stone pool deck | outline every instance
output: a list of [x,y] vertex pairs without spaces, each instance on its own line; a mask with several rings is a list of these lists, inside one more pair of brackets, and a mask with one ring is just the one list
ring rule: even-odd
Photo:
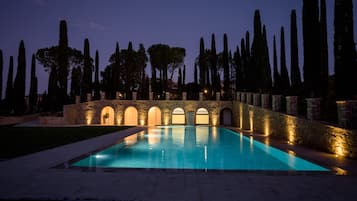
[[[170,170],[169,171],[144,169],[140,170],[130,170],[122,169],[113,171],[100,169],[86,170],[52,168],[58,165],[83,154],[108,145],[126,136],[145,129],[141,127],[135,127],[127,130],[106,135],[10,160],[0,162],[0,200],[18,200],[22,199],[39,200],[109,200],[132,201],[179,201],[183,200],[222,201],[234,201],[287,200],[291,201],[314,200],[318,201],[325,200],[357,200],[357,161],[337,157],[333,155],[314,151],[301,147],[289,145],[279,141],[269,140],[270,144],[284,150],[288,150],[326,167],[334,169],[333,173],[319,173],[315,174],[288,172],[251,172],[239,171],[231,172],[215,171],[211,172]],[[263,142],[264,136],[252,135]],[[344,174],[349,174],[344,176],[334,174]]]

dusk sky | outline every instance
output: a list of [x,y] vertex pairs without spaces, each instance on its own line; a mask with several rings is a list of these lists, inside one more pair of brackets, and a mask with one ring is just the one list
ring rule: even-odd
[[[141,42],[147,50],[153,44],[161,43],[186,48],[185,62],[188,72],[186,82],[193,81],[193,62],[199,51],[199,37],[204,37],[206,47],[210,47],[211,34],[215,32],[217,51],[221,51],[223,47],[223,34],[227,32],[229,47],[233,52],[247,30],[253,34],[253,18],[255,9],[260,9],[263,24],[267,26],[269,49],[272,61],[273,34],[277,36],[277,46],[279,51],[280,26],[284,26],[285,30],[287,57],[287,65],[290,69],[290,15],[291,9],[297,9],[299,40],[299,51],[301,74],[303,65],[302,42],[302,0],[169,0],[53,0],[0,0],[0,48],[3,52],[4,58],[3,85],[3,94],[5,90],[8,70],[9,57],[14,55],[14,78],[16,74],[18,47],[21,39],[25,42],[27,65],[27,89],[29,85],[31,55],[41,48],[57,45],[59,34],[59,23],[61,19],[67,20],[69,45],[82,51],[85,38],[89,38],[92,58],[96,50],[99,50],[101,71],[108,63],[109,56],[115,51],[115,43],[119,42],[120,48],[126,48],[131,40],[136,50]],[[327,0],[329,63],[330,74],[333,74],[333,0]],[[43,93],[47,89],[48,75],[40,64],[37,64],[37,75],[39,79],[39,93]],[[357,36],[356,2],[354,0],[354,15],[355,41]]]

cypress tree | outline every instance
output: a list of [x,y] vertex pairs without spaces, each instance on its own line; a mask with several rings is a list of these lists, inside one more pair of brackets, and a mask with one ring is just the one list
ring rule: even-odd
[[281,77],[278,71],[277,58],[276,42],[276,38],[274,35],[273,44],[273,75],[274,79],[273,90],[273,94],[280,94],[282,93],[281,88]]
[[6,106],[10,111],[13,110],[13,56],[10,56],[9,65],[8,75],[7,78],[7,82],[5,94],[5,102]]
[[236,70],[235,73],[236,73],[235,78],[236,91],[241,91],[242,89],[242,80],[243,82],[242,75],[242,63],[240,53],[239,47],[237,45],[236,48],[236,52],[235,50],[233,58]]
[[182,87],[182,72],[180,67],[178,75],[178,82],[177,80],[178,86],[178,90],[181,91]]
[[321,70],[320,68],[321,83],[320,81],[321,89],[321,96],[325,98],[327,97],[328,87],[328,54],[327,33],[327,27],[326,6],[326,1],[324,0],[320,0],[320,27],[321,25],[320,32],[320,37],[321,43],[320,41],[321,49],[320,54],[321,54],[320,58],[321,58],[320,64]]
[[198,77],[197,72],[197,65],[195,62],[194,67],[194,83],[197,84],[198,84],[198,78],[197,75]]
[[59,110],[61,109],[63,105],[67,103],[67,89],[68,83],[67,78],[69,73],[69,69],[68,48],[67,26],[67,25],[65,20],[61,20],[60,23],[60,33],[59,37],[58,54],[58,66],[59,64],[58,72],[59,88],[55,89],[59,91],[54,91],[55,94],[48,94],[53,97],[51,98],[58,99],[55,97],[58,97],[59,105],[56,105],[56,109]]
[[183,72],[182,84],[185,85],[186,71],[186,65],[184,65]]
[[200,39],[200,45],[199,62],[199,83],[202,88],[205,87],[206,83],[206,67],[205,52],[204,41],[202,37]]
[[2,86],[3,80],[3,54],[1,48],[0,51],[0,101],[2,100],[2,96],[3,84]]
[[29,102],[29,106],[30,112],[36,112],[37,105],[38,87],[38,80],[36,76],[36,61],[35,54],[32,55],[31,70],[31,76],[30,85]]
[[99,55],[98,50],[96,50],[95,57],[95,73],[93,91],[94,89],[94,100],[99,100],[100,98],[100,92],[99,75]]
[[211,39],[211,52],[210,58],[211,74],[213,92],[215,93],[219,87],[217,81],[217,61],[218,59],[216,49],[215,40],[215,36],[216,35],[212,34]]
[[86,38],[84,42],[84,48],[83,53],[84,51],[83,58],[84,56],[83,65],[83,75],[81,83],[81,97],[82,101],[85,101],[88,93],[91,94],[92,94],[92,71],[93,65],[91,61],[90,53],[90,49],[89,40]]
[[287,95],[289,94],[290,86],[289,76],[288,73],[286,65],[285,47],[285,42],[284,29],[285,28],[281,27],[281,47],[280,64],[281,82],[281,84],[282,94],[286,96]]
[[267,40],[266,28],[264,24],[263,29],[263,37],[262,35],[263,43],[263,48],[264,52],[263,57],[263,66],[264,70],[263,75],[263,82],[264,80],[263,87],[263,92],[268,93],[270,93],[272,88],[272,82],[271,69],[269,56],[269,52]]
[[241,90],[244,91],[247,89],[247,59],[245,45],[245,41],[243,37],[241,40],[241,71]]
[[73,101],[74,101],[76,96],[80,96],[81,86],[80,88],[81,84],[82,72],[80,67],[76,67],[72,69],[71,78],[71,88],[70,95]]
[[320,33],[319,17],[318,0],[303,0],[303,27],[304,61],[304,79],[305,95],[308,97],[321,97],[321,90],[320,59],[321,55],[320,42],[320,36],[319,31]]
[[260,11],[256,9],[254,16],[254,35],[252,45],[251,54],[252,64],[250,68],[251,68],[252,75],[251,76],[253,91],[257,91],[261,92],[263,90],[264,86],[264,80],[263,82],[264,76],[264,69],[263,58],[264,52],[262,42],[262,27],[260,15]]
[[291,81],[291,89],[290,91],[291,95],[300,95],[301,91],[301,78],[299,66],[298,47],[297,25],[296,18],[296,10],[292,10],[291,13],[291,32],[290,30],[291,38],[291,42],[290,46],[291,50],[291,71],[290,69],[291,77],[290,75]]
[[353,21],[353,7],[352,0],[335,0],[335,4],[334,13],[335,16],[334,21],[334,44],[335,66],[336,95],[338,100],[343,100],[355,98],[353,96],[357,94],[357,84],[356,77],[357,73],[356,54],[355,44],[353,32],[354,32]]
[[15,114],[19,115],[24,113],[26,108],[25,97],[25,88],[26,70],[26,66],[25,49],[24,42],[21,40],[19,47],[18,58],[18,64],[17,71],[14,83],[14,106]]
[[231,94],[230,93],[230,79],[229,74],[230,76],[229,65],[229,61],[228,46],[228,42],[227,35],[225,32],[223,39],[223,45],[224,43],[222,59],[224,74],[224,79],[223,84],[224,82],[223,88],[224,96],[227,98],[229,98]]

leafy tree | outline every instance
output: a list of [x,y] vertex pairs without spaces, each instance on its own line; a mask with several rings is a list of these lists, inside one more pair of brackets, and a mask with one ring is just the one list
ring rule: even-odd
[[10,112],[10,114],[13,109],[13,103],[14,105],[13,96],[14,95],[13,88],[13,56],[10,56],[9,65],[8,75],[7,78],[7,82],[5,94],[5,104],[8,109],[9,109]]
[[182,72],[180,67],[178,75],[178,79],[177,84],[178,82],[178,90],[181,91],[182,89]]
[[86,38],[84,42],[83,59],[83,74],[81,82],[81,97],[82,101],[85,101],[87,98],[87,94],[92,94],[92,77],[93,65],[93,61],[91,57],[90,56],[90,47],[89,40]]
[[327,27],[326,6],[326,1],[324,0],[320,0],[320,41],[321,48],[320,55],[321,53],[320,59],[321,57],[320,66],[320,72],[321,80],[320,84],[321,88],[320,90],[321,92],[321,96],[325,98],[327,97],[328,87],[328,76],[329,78],[328,71],[328,54],[327,33]]
[[291,77],[290,75],[291,81],[291,89],[290,91],[291,95],[301,95],[301,78],[299,65],[298,46],[297,26],[296,17],[296,10],[292,10],[291,13],[291,32],[290,30],[291,38],[291,42],[290,46],[291,50]]
[[95,73],[93,86],[94,94],[94,100],[99,100],[100,98],[100,91],[99,74],[99,55],[98,50],[96,50],[95,57]]
[[43,66],[46,69],[44,70],[49,72],[48,91],[45,106],[46,109],[52,111],[57,111],[62,110],[62,106],[67,103],[67,89],[68,81],[67,81],[70,70],[75,67],[82,66],[83,56],[81,51],[68,47],[67,28],[66,21],[62,20],[60,22],[60,37],[58,45],[47,48],[43,48],[38,50],[36,54],[36,58]]
[[0,51],[0,102],[2,99],[2,94],[3,84],[2,86],[3,78],[3,54],[1,48]]
[[278,70],[277,59],[276,41],[276,39],[274,35],[273,44],[273,73],[274,81],[273,90],[273,94],[280,94],[282,93],[281,86],[281,77]]
[[26,108],[25,97],[25,88],[26,70],[26,66],[25,49],[24,42],[21,40],[19,47],[18,58],[18,66],[16,75],[14,83],[14,108],[15,114],[19,115],[24,113]]
[[318,0],[303,0],[303,33],[304,55],[304,79],[305,95],[308,97],[321,97],[321,77],[320,72],[321,74],[320,65],[321,52],[320,45],[320,32],[319,17]]
[[30,88],[29,99],[29,106],[30,112],[36,112],[37,110],[37,105],[38,87],[38,80],[36,76],[36,59],[35,54],[32,55],[31,72]]
[[334,15],[335,16],[334,21],[334,44],[335,66],[335,73],[336,93],[337,99],[342,100],[350,99],[354,98],[353,95],[357,94],[357,84],[355,76],[357,75],[356,48],[355,50],[353,19],[353,7],[352,0],[335,0]]
[[286,65],[285,47],[285,42],[284,29],[285,28],[281,27],[281,43],[280,41],[281,47],[280,64],[281,82],[281,86],[282,94],[286,96],[287,95],[289,95],[290,86],[290,82],[288,73]]

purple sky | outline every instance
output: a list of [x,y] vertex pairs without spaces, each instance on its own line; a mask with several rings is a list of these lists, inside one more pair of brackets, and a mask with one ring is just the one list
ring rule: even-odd
[[[177,46],[186,48],[185,64],[192,73],[187,73],[187,81],[193,81],[193,62],[199,51],[199,39],[203,36],[205,40],[205,46],[210,47],[211,34],[215,32],[217,52],[223,49],[223,34],[227,32],[230,50],[234,51],[247,30],[251,33],[253,32],[253,17],[255,9],[260,9],[262,21],[267,27],[269,47],[270,54],[272,55],[272,43],[274,34],[280,37],[280,27],[284,25],[285,31],[288,69],[290,66],[290,9],[297,9],[299,39],[300,65],[302,70],[302,31],[301,27],[302,9],[302,0],[183,0],[67,0],[0,0],[0,47],[3,51],[4,57],[3,86],[3,94],[5,90],[8,69],[9,57],[14,56],[15,74],[17,66],[17,53],[20,40],[24,40],[26,49],[27,67],[27,81],[29,87],[29,80],[31,56],[37,49],[52,46],[58,44],[59,26],[59,21],[64,18],[67,22],[68,28],[69,46],[83,51],[83,43],[85,38],[89,38],[92,58],[96,50],[99,50],[101,71],[108,63],[108,58],[115,49],[115,43],[119,42],[120,48],[127,48],[128,42],[132,40],[135,50],[142,42],[147,50],[152,44],[163,43],[173,46]],[[327,0],[327,6],[330,72],[333,73],[333,0]],[[38,63],[37,68],[37,75],[39,79],[39,94],[47,88],[48,75]],[[355,30],[357,26],[356,14],[353,21]],[[355,31],[355,39],[357,38],[357,31]],[[278,51],[280,48],[279,39],[278,42]],[[356,10],[356,2],[353,9]]]

